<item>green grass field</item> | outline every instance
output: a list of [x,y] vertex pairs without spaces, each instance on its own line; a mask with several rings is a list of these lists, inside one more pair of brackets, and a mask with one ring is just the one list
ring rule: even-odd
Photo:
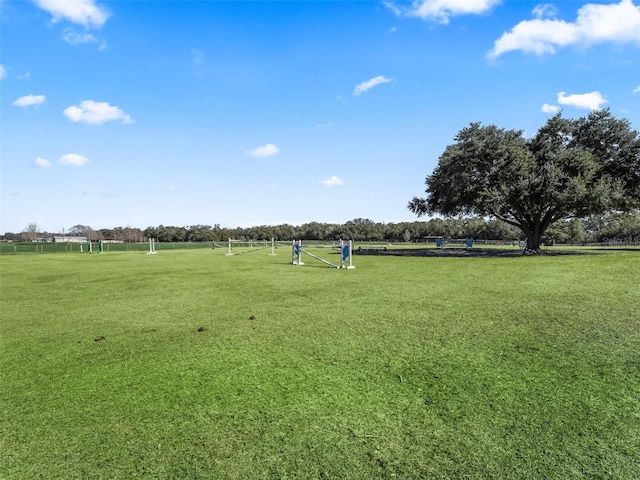
[[[1,256],[1,302],[0,479],[242,479],[595,478],[640,479],[640,251],[596,252],[577,256],[496,258],[456,258],[355,256],[356,270],[333,270],[309,258],[304,266],[290,266],[291,251],[280,247],[274,257],[266,250],[230,257],[211,249],[160,251],[156,256],[141,253],[10,255]],[[335,263],[339,259],[330,249],[316,249],[312,252]]]

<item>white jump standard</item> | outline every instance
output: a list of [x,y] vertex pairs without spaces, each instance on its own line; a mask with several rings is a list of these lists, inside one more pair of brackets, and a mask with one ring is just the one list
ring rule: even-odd
[[155,239],[151,238],[149,238],[149,252],[146,254],[156,254],[155,245]]

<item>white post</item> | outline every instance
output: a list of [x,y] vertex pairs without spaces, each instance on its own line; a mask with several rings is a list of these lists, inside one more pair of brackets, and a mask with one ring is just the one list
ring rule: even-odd
[[233,255],[231,251],[231,238],[229,238],[228,243],[229,241],[228,246],[228,254],[227,252],[226,256],[230,256]]
[[356,267],[352,265],[352,257],[353,245],[353,241],[351,240],[349,240],[349,267],[348,265],[347,269],[355,269]]
[[304,263],[302,260],[302,240],[298,240],[298,265],[304,265]]
[[298,249],[297,247],[297,256],[298,258],[297,265],[304,265],[304,263],[302,260],[302,242],[303,241],[299,240],[297,242]]
[[[276,255],[274,251],[275,245],[275,240],[276,239],[272,238],[271,245],[271,252],[270,256],[274,256]],[[266,240],[265,241],[266,243]]]

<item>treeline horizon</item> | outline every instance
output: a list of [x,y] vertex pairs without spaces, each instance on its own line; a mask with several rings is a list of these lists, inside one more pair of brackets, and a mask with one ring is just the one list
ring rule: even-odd
[[[94,229],[86,225],[76,225],[63,232],[41,232],[35,223],[29,224],[25,231],[18,233],[6,232],[1,238],[6,241],[29,241],[61,235],[74,236],[84,236],[92,240],[116,239],[125,242],[141,242],[152,238],[159,242],[226,242],[229,238],[237,240],[259,240],[272,239],[283,241],[298,239],[322,241],[352,240],[356,241],[419,242],[429,237],[460,238],[472,237],[477,240],[518,240],[525,237],[520,230],[499,220],[479,217],[434,218],[424,221],[400,222],[378,222],[368,219],[358,218],[342,224],[333,223],[311,222],[296,226],[288,224],[228,228],[218,225],[166,226],[148,227],[144,229],[132,227],[122,227]],[[640,242],[640,210],[629,213],[615,213],[559,222],[549,229],[545,237],[547,243],[595,243],[613,240]]]

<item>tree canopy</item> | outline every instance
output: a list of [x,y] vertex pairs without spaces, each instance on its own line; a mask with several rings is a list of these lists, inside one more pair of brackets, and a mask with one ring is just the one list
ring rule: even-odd
[[554,115],[532,138],[525,138],[522,131],[501,129],[494,125],[484,126],[480,123],[472,123],[454,136],[455,143],[447,146],[432,174],[426,178],[426,198],[414,197],[407,207],[419,216],[427,214],[439,214],[449,217],[459,215],[476,215],[494,217],[520,229],[527,237],[527,251],[538,251],[544,234],[551,225],[563,219],[579,218],[611,211],[625,211],[640,205],[640,137],[627,120],[615,118],[607,108],[575,120],[563,118],[561,114]]

